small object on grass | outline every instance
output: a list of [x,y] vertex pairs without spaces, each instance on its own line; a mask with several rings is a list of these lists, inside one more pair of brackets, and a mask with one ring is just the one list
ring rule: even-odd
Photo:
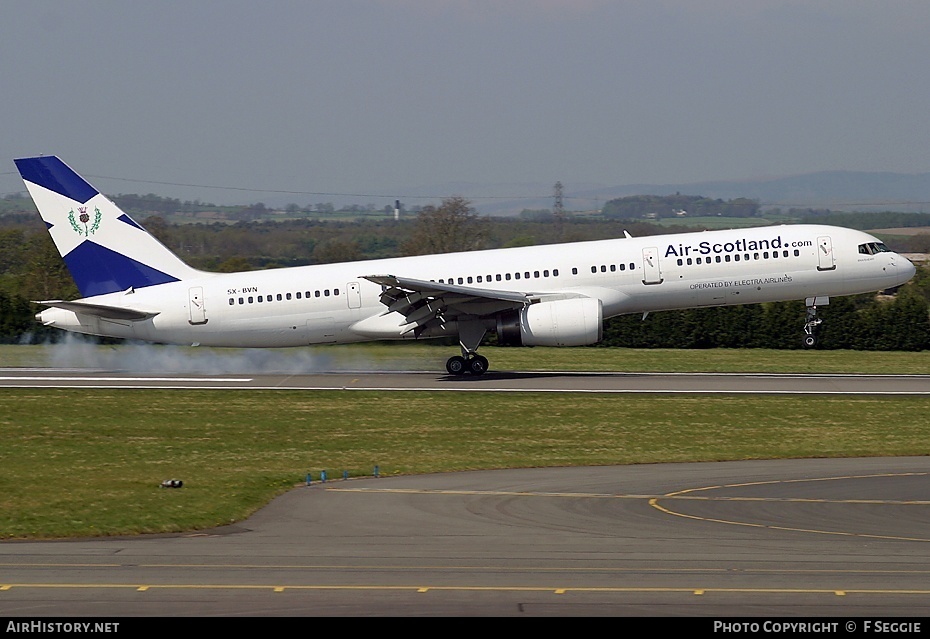
[[161,488],[181,488],[183,485],[183,481],[176,479],[171,479],[165,480],[161,483]]

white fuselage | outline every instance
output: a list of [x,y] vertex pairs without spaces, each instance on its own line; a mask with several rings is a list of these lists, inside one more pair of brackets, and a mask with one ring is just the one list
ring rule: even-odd
[[542,295],[562,294],[595,298],[602,301],[604,318],[630,313],[847,295],[877,291],[902,284],[914,274],[914,265],[896,253],[862,251],[861,246],[880,243],[876,238],[860,231],[828,226],[790,225],[690,233],[399,258],[226,274],[200,273],[197,278],[93,297],[83,301],[158,313],[145,321],[112,320],[52,307],[38,316],[44,323],[76,332],[167,343],[239,347],[277,347],[410,338],[390,316],[380,298],[383,288],[362,276],[388,274],[470,287]]

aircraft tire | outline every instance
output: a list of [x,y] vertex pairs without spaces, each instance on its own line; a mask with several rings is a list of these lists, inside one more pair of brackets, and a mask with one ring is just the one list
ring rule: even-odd
[[462,375],[466,372],[467,368],[466,360],[462,357],[458,356],[454,356],[447,359],[446,366],[447,372],[452,375]]
[[489,363],[486,357],[476,355],[467,361],[468,369],[471,374],[477,376],[482,375],[487,371]]

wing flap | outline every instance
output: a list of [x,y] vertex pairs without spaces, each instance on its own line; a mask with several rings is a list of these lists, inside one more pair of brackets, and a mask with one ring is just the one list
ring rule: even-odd
[[387,307],[385,314],[396,313],[404,318],[399,329],[403,336],[413,333],[416,337],[431,329],[438,329],[450,322],[463,317],[470,318],[490,317],[503,311],[520,308],[538,300],[530,294],[516,291],[496,290],[427,281],[391,275],[366,275],[361,277],[384,287],[379,301]]
[[430,297],[438,297],[448,293],[472,299],[477,298],[499,300],[522,304],[531,303],[532,299],[529,294],[516,291],[511,291],[488,289],[451,284],[445,284],[390,275],[369,275],[360,277],[389,288],[387,292],[392,288],[399,289],[404,292],[413,292]]
[[387,313],[395,312],[404,317],[403,334],[414,332],[418,334],[436,325],[441,325],[464,316],[471,317],[489,317],[504,311],[523,307],[537,300],[529,294],[516,291],[496,290],[427,281],[390,275],[369,275],[361,277],[385,287],[379,300],[387,307]]

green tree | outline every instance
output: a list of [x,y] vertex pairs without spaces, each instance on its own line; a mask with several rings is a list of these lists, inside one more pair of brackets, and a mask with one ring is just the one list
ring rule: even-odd
[[468,200],[458,196],[444,199],[439,207],[425,206],[418,215],[415,226],[410,238],[402,247],[403,253],[410,255],[444,253],[475,250],[483,247],[487,237],[487,219],[479,216]]
[[362,254],[357,241],[353,240],[332,239],[317,244],[313,251],[313,257],[316,262],[321,263],[333,263],[355,261],[362,259]]

